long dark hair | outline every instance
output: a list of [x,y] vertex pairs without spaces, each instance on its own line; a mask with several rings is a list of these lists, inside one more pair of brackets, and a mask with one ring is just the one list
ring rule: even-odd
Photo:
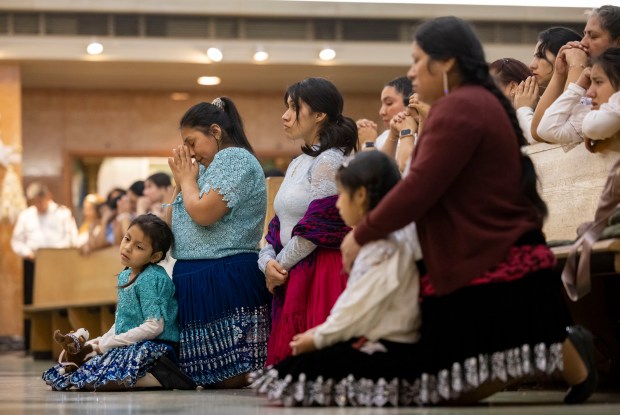
[[[434,19],[423,23],[416,32],[415,41],[432,60],[446,60],[452,58],[456,60],[463,84],[469,84],[480,85],[492,93],[501,103],[509,118],[520,147],[528,144],[519,125],[513,106],[498,87],[490,74],[481,43],[469,24],[458,18],[449,16]],[[521,151],[520,155],[522,168],[521,183],[524,194],[543,219],[548,213],[546,205],[538,193],[537,186],[537,176],[531,159]]]
[[620,88],[620,48],[616,47],[612,47],[607,49],[600,55],[592,60],[592,65],[599,65],[608,78],[611,84],[617,92]]
[[368,198],[368,210],[373,209],[381,200],[398,182],[401,178],[401,174],[394,160],[382,152],[378,151],[365,151],[356,154],[349,162],[342,165],[339,169],[336,175],[336,180],[340,185],[349,195],[353,195],[356,190],[362,187],[367,188]]
[[326,119],[319,128],[319,147],[316,148],[307,144],[301,148],[304,153],[314,157],[331,148],[340,148],[346,156],[357,149],[358,137],[356,124],[351,118],[343,116],[342,112],[344,104],[343,97],[333,83],[323,78],[307,78],[290,86],[284,96],[284,102],[287,106],[289,97],[294,103],[296,108],[296,115],[298,120],[302,100],[313,112],[326,113]]
[[548,59],[547,60],[546,53],[548,51],[553,54],[554,58],[558,53],[560,48],[571,41],[579,41],[582,39],[582,35],[572,29],[561,26],[556,26],[543,30],[538,35],[538,42],[540,42],[535,52],[535,57],[546,61],[554,67],[555,62]]
[[[128,229],[134,226],[138,226],[145,236],[148,237],[151,242],[152,250],[152,254],[159,252],[163,253],[161,259],[165,258],[166,254],[170,248],[174,240],[172,231],[166,222],[157,216],[149,213],[138,216],[131,221]],[[151,264],[149,263],[143,267],[135,278],[125,284],[117,287],[120,289],[126,288],[133,284],[138,278],[141,273]]]
[[222,144],[226,146],[232,146],[244,148],[253,154],[255,153],[245,134],[242,120],[232,100],[227,97],[219,97],[212,103],[202,102],[191,107],[183,116],[179,124],[180,128],[190,128],[198,130],[207,135],[211,126],[215,124],[219,125],[222,130]]
[[409,104],[409,99],[413,91],[412,83],[407,77],[403,76],[404,77],[399,77],[392,80],[385,84],[385,86],[393,87],[397,92],[403,96],[403,102],[406,108]]

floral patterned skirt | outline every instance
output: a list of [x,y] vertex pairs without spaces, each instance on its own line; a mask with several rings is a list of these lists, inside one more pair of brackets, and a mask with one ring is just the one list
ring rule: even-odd
[[102,355],[98,355],[89,360],[75,371],[64,374],[64,367],[58,364],[44,372],[42,376],[43,380],[55,390],[82,389],[88,387],[96,390],[107,384],[123,385],[128,388],[133,387],[138,379],[145,376],[149,370],[160,357],[166,356],[176,361],[173,347],[166,343],[155,341],[143,341],[131,345],[111,349]]
[[571,323],[561,292],[562,288],[559,276],[551,270],[541,270],[514,281],[468,286],[446,296],[424,298],[421,305],[422,327],[420,342],[400,348],[383,342],[387,353],[364,356],[352,349],[350,343],[344,343],[316,352],[287,359],[274,366],[253,374],[254,382],[252,386],[271,400],[289,406],[384,406],[439,405],[455,400],[492,382],[499,382],[506,385],[526,381],[556,378],[563,369],[562,344],[566,337],[566,327]]
[[202,260],[178,260],[175,265],[173,275],[179,306],[179,325],[180,331],[179,356],[180,368],[199,385],[209,385],[264,367],[267,351],[267,341],[271,327],[270,312],[271,296],[266,287],[264,276],[257,266],[257,254],[240,254],[220,259]]

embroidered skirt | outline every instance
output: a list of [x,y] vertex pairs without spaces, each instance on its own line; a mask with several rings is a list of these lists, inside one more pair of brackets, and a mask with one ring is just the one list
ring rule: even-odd
[[274,366],[253,373],[251,377],[253,382],[251,386],[260,394],[266,394],[269,400],[281,402],[284,406],[328,406],[332,405],[343,406],[398,406],[402,386],[415,367],[412,360],[415,355],[413,351],[414,344],[395,343],[383,340],[376,342],[367,342],[361,346],[358,339],[335,345],[315,352],[289,357]]
[[553,270],[541,270],[514,281],[484,284],[466,287],[445,296],[424,298],[421,305],[422,323],[421,337],[419,343],[400,348],[388,344],[385,355],[356,356],[351,350],[350,343],[344,343],[315,353],[289,358],[261,373],[254,374],[254,387],[270,399],[288,406],[312,405],[367,406],[385,406],[438,405],[458,398],[469,392],[473,392],[491,382],[498,381],[506,385],[526,381],[555,378],[563,368],[562,344],[566,337],[566,328],[571,322],[561,294],[562,287],[559,276]]
[[177,260],[173,272],[173,279],[176,289],[179,306],[179,325],[180,331],[179,356],[180,368],[199,385],[209,385],[264,367],[267,351],[267,342],[270,329],[270,309],[271,297],[266,287],[264,276],[257,266],[257,254],[239,254],[219,259],[201,260]]
[[572,323],[562,295],[562,288],[560,276],[550,268],[534,272],[514,281],[491,283],[465,287],[445,296],[424,298],[421,305],[423,321],[418,353],[423,357],[420,361],[420,369],[411,385],[414,402],[423,405],[436,404],[457,399],[465,393],[472,392],[490,382],[497,381],[507,384],[556,378],[563,369],[562,344],[567,337],[566,328]]
[[93,357],[74,372],[64,373],[62,365],[58,364],[44,372],[42,376],[43,380],[55,390],[82,389],[86,387],[97,389],[107,384],[123,384],[129,388],[133,387],[138,379],[145,376],[154,363],[162,356],[166,356],[176,362],[176,357],[172,346],[166,343],[155,341],[143,341],[131,345],[111,349],[104,354]]

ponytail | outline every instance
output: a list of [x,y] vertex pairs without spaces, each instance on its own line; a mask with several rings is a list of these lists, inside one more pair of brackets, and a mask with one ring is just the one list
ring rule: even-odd
[[180,122],[180,128],[190,128],[199,130],[207,135],[212,124],[218,124],[223,131],[222,138],[223,143],[229,145],[243,148],[255,155],[254,151],[245,134],[242,120],[233,101],[227,97],[218,97],[211,103],[202,102],[193,106],[185,113]]
[[344,154],[348,155],[357,150],[358,136],[358,131],[355,122],[350,118],[339,114],[336,121],[327,120],[321,127],[319,133],[319,145],[318,149],[314,147],[306,145],[302,147],[302,151],[306,154],[315,157],[322,153],[322,152],[331,148],[338,148],[342,149]]

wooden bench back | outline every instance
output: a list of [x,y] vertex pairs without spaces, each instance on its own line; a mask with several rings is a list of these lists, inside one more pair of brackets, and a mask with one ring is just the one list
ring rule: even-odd
[[95,304],[116,303],[117,295],[117,275],[122,269],[119,258],[119,248],[115,246],[94,252],[87,256],[82,256],[77,249],[41,249],[37,251],[33,298],[33,307],[43,307]]
[[566,153],[560,146],[541,143],[529,146],[527,150],[534,163],[540,181],[543,198],[546,202],[549,209],[549,214],[544,226],[544,230],[548,240],[573,240],[576,236],[576,229],[579,224],[593,219],[596,208],[611,165],[620,155],[620,140],[611,140],[607,143],[600,143],[601,147],[605,147],[604,151],[594,154],[587,151],[584,145],[580,145]]
[[275,215],[274,206],[274,201],[277,193],[283,181],[284,177],[266,177],[267,196],[268,202],[265,220],[263,236],[267,234],[267,232],[269,223]]

